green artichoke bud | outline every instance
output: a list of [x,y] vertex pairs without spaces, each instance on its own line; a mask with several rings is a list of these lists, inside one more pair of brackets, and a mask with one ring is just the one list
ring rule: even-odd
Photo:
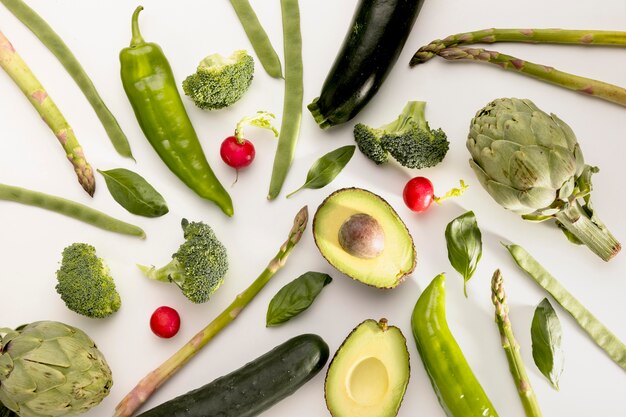
[[111,371],[104,357],[89,337],[82,330],[54,321],[40,321],[19,327],[15,331],[8,329],[0,329],[0,402],[21,417],[52,417],[71,416],[84,413],[101,402],[108,394],[112,385]]
[[582,152],[572,129],[554,114],[549,115],[538,108],[529,100],[503,98],[495,100],[477,112],[471,123],[467,146],[472,157],[470,164],[482,185],[498,204],[528,220],[541,221],[555,218],[570,241],[584,244],[607,262],[620,251],[621,246],[595,214],[592,208],[590,198],[592,174],[598,172],[597,168],[585,164]]

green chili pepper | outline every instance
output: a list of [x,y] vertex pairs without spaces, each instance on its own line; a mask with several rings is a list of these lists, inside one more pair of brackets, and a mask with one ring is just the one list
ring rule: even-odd
[[233,208],[231,198],[214,174],[205,156],[196,133],[183,105],[171,68],[162,50],[157,44],[145,42],[140,33],[138,23],[138,16],[143,7],[139,5],[134,12],[132,18],[132,39],[129,47],[123,49],[120,53],[122,83],[133,108],[138,121],[147,139],[171,171],[200,196],[215,203],[229,216],[233,216]]
[[445,313],[445,275],[439,274],[424,291],[418,300],[412,313],[411,324],[418,351],[442,407],[448,417],[497,417],[498,415],[472,371],[448,326]]

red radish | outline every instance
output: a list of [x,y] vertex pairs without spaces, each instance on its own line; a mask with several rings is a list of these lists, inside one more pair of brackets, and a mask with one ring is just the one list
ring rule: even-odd
[[220,152],[221,157],[226,164],[236,169],[240,169],[246,167],[251,164],[255,156],[255,149],[253,143],[244,138],[240,140],[235,136],[229,136],[221,143]]
[[162,338],[170,338],[174,336],[178,333],[180,326],[180,316],[176,310],[167,306],[161,306],[154,311],[150,319],[150,327],[154,334]]
[[423,212],[427,210],[433,202],[434,196],[434,189],[431,181],[424,177],[415,177],[407,182],[404,188],[403,195],[404,201],[408,208],[416,212]]
[[255,149],[253,143],[243,137],[243,127],[249,125],[272,130],[277,138],[279,132],[272,126],[272,122],[275,116],[271,113],[259,111],[255,116],[244,117],[240,120],[236,127],[234,136],[227,137],[222,143],[220,149],[220,156],[226,164],[238,170],[246,167],[250,165],[254,159],[255,155]]
[[403,199],[408,208],[416,212],[424,212],[430,207],[433,201],[439,204],[442,201],[448,198],[462,195],[468,187],[462,179],[460,182],[460,188],[454,188],[449,191],[442,197],[438,197],[434,195],[434,188],[431,181],[424,177],[415,177],[408,181],[403,190]]

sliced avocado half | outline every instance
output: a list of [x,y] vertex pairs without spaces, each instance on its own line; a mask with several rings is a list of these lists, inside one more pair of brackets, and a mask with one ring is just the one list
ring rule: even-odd
[[380,288],[395,288],[415,267],[417,255],[410,233],[396,212],[384,199],[369,191],[358,188],[345,188],[332,193],[317,209],[313,223],[313,232],[316,244],[321,253],[328,262],[341,272],[358,281]]
[[353,330],[337,351],[328,369],[325,384],[325,395],[327,407],[333,417],[392,417],[396,416],[404,396],[410,375],[409,355],[406,344],[406,340],[399,328],[389,325],[385,318],[377,322],[371,319],[365,321]]

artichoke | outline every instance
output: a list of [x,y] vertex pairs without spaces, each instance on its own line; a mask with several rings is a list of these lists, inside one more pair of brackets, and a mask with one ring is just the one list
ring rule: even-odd
[[54,321],[39,321],[18,328],[14,331],[9,329],[0,329],[0,402],[21,417],[71,416],[83,413],[100,403],[108,394],[112,385],[111,372],[102,353],[98,350],[93,341],[82,330]]
[[585,164],[582,152],[572,129],[554,114],[549,115],[538,108],[529,100],[505,98],[495,100],[477,112],[471,123],[467,146],[472,157],[470,164],[482,185],[497,203],[529,220],[538,221],[555,219],[570,241],[585,245],[607,262],[620,251],[621,245],[598,218],[592,207],[590,198],[592,174],[598,172],[597,168]]

